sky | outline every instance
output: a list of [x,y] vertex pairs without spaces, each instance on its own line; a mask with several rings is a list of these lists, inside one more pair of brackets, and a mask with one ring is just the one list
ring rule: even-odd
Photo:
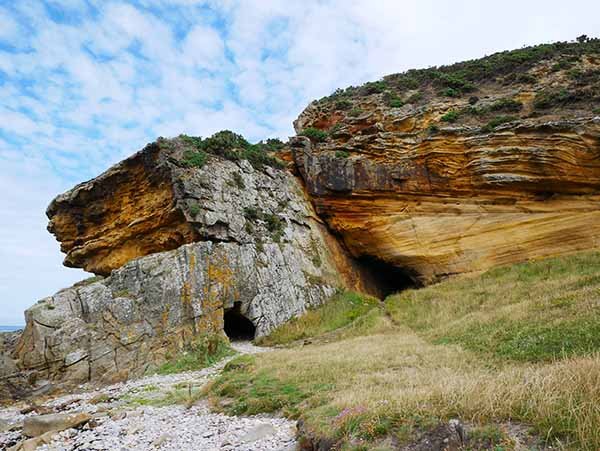
[[108,0],[0,0],[0,324],[17,325],[24,324],[23,309],[88,275],[82,271],[63,267],[59,245],[46,230],[45,208],[54,196],[83,181],[88,180],[159,136],[171,137],[182,134],[206,136],[223,129],[231,129],[254,141],[271,137],[285,138],[293,134],[292,122],[310,101],[329,94],[337,88],[360,84],[395,72],[450,63],[533,44],[573,39],[583,33],[594,37],[600,29],[600,3],[596,0],[543,0],[488,2],[480,0],[224,0],[220,1],[164,0],[112,1]]

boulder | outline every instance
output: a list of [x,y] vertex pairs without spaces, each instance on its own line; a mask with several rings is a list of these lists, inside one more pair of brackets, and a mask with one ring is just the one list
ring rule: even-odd
[[72,428],[78,427],[88,422],[92,418],[89,414],[82,412],[78,413],[58,413],[29,417],[24,420],[23,429],[23,435],[30,437],[37,437],[52,431],[57,432]]

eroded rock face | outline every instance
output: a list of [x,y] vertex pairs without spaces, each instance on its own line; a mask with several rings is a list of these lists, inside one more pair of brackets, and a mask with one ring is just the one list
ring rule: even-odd
[[111,276],[94,278],[77,284],[41,301],[26,311],[26,328],[12,349],[10,364],[30,381],[32,390],[42,390],[46,387],[66,387],[84,382],[111,382],[140,375],[181,351],[200,335],[223,334],[225,312],[232,310],[250,322],[254,336],[262,336],[280,324],[327,299],[341,286],[360,286],[361,278],[350,260],[316,217],[297,179],[286,171],[265,167],[257,170],[246,160],[232,161],[212,155],[201,169],[179,165],[180,143],[175,139],[163,148],[155,143],[100,176],[57,198],[48,209],[51,220],[50,229],[60,238],[67,253],[67,263]]
[[452,124],[439,119],[450,111],[468,111],[467,99],[432,99],[426,104],[407,104],[396,109],[386,105],[382,93],[352,100],[362,113],[356,116],[337,109],[333,101],[315,102],[304,111],[295,124],[298,132],[310,127],[329,129],[329,137],[320,144],[298,136],[292,144],[295,161],[319,214],[344,242],[354,256],[369,256],[405,269],[421,282],[428,283],[449,275],[484,270],[494,266],[600,247],[600,118],[587,111],[567,111],[573,118],[565,119],[556,114],[533,114],[533,94],[504,88],[479,103],[482,112],[508,97],[521,99],[522,116],[496,128],[467,121],[463,124]]
[[80,267],[90,272],[105,275],[134,258],[156,252],[173,249],[185,243],[193,242],[197,237],[195,229],[186,221],[180,204],[175,194],[173,170],[175,166],[168,161],[169,156],[156,144],[151,144],[141,151],[113,167],[95,179],[81,184],[54,199],[47,209],[47,214],[50,219],[48,229],[61,243],[61,250],[66,253],[64,264],[70,267]]
[[[270,243],[258,251],[254,244],[214,243],[209,241],[185,245],[173,251],[158,253],[134,260],[114,271],[110,277],[97,281],[83,282],[42,300],[26,311],[27,326],[14,354],[20,369],[37,373],[36,380],[74,384],[90,381],[108,382],[140,375],[175,355],[197,336],[222,333],[224,312],[239,302],[239,311],[256,326],[256,335],[260,336],[312,305],[318,305],[334,293],[338,278],[324,258],[317,267],[315,258],[294,245]],[[310,229],[304,235],[310,239]]]

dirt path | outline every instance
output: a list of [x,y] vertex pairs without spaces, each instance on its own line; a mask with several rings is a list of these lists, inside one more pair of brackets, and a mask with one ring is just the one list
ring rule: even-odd
[[[199,371],[160,376],[156,375],[102,388],[96,391],[60,397],[43,404],[48,410],[64,412],[89,412],[94,419],[81,429],[69,429],[58,434],[51,443],[41,446],[36,449],[58,451],[83,450],[167,450],[180,451],[189,450],[290,451],[295,449],[295,424],[285,419],[266,416],[244,417],[234,417],[211,413],[205,400],[196,402],[189,408],[181,404],[173,404],[175,399],[184,401],[192,400],[205,384],[216,377],[231,357],[212,367]],[[16,407],[0,409],[0,449],[5,449],[22,439],[19,426],[25,418],[36,413],[21,414]],[[266,351],[247,342],[233,343],[233,348],[240,353],[248,354]]]

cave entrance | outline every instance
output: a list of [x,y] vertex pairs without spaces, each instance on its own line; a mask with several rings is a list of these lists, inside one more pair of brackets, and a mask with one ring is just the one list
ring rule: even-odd
[[236,302],[233,308],[226,310],[224,314],[224,332],[231,341],[246,341],[253,340],[256,332],[256,328],[252,322],[241,313],[241,303]]
[[408,270],[402,268],[377,258],[370,256],[364,256],[357,259],[359,264],[368,274],[371,282],[382,300],[388,296],[406,289],[418,287],[422,284],[418,283],[418,278]]

